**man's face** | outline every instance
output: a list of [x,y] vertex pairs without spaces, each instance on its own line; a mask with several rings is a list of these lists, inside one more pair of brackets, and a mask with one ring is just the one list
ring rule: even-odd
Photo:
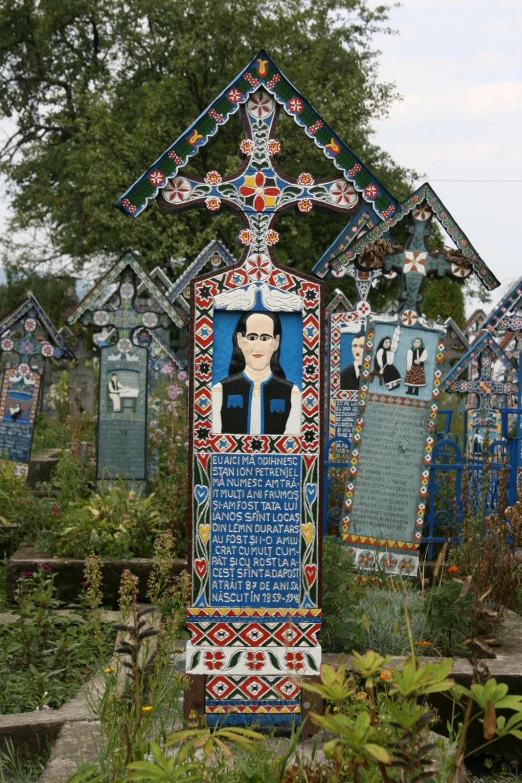
[[273,354],[278,349],[280,340],[279,336],[274,337],[274,324],[272,319],[268,316],[262,313],[255,313],[248,317],[246,324],[246,332],[244,336],[239,333],[237,335],[238,345],[245,359],[246,367],[259,372],[268,368]]
[[355,364],[360,365],[362,361],[363,356],[365,339],[364,335],[355,337],[352,341],[352,351]]

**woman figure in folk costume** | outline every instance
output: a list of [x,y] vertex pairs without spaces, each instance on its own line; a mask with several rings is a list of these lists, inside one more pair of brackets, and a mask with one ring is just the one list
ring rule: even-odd
[[375,355],[373,377],[379,376],[381,384],[383,380],[389,390],[393,389],[400,385],[401,381],[401,376],[399,371],[394,365],[395,353],[398,346],[398,335],[396,339],[394,334],[393,340],[390,336],[382,338],[379,344]]
[[427,352],[421,338],[417,337],[412,341],[412,346],[407,353],[407,371],[404,382],[407,387],[406,394],[418,396],[419,392],[419,388],[425,386],[426,382],[424,365],[427,360]]

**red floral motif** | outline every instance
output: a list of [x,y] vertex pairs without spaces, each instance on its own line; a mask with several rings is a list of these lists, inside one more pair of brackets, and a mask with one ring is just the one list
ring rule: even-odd
[[228,91],[227,96],[228,100],[233,103],[237,103],[237,102],[241,101],[242,95],[242,94],[238,89],[234,88],[233,88]]
[[273,229],[269,229],[266,235],[266,241],[269,246],[273,246],[279,242],[279,233]]
[[248,668],[252,671],[257,671],[263,668],[265,661],[265,654],[262,652],[257,652],[249,651],[246,655],[246,664]]
[[270,185],[265,185],[266,179],[265,175],[260,172],[255,173],[257,174],[245,176],[245,183],[239,188],[239,192],[246,197],[254,197],[253,202],[254,209],[258,212],[262,212],[267,207],[271,207],[275,206],[276,200],[281,191],[278,187]]
[[131,213],[135,213],[137,211],[137,207],[134,205],[130,205],[128,209],[129,212]]
[[340,206],[352,206],[357,200],[357,196],[352,185],[344,180],[339,180],[334,183],[330,189],[330,196],[333,202],[334,202]]
[[165,178],[162,172],[158,170],[154,170],[148,174],[148,178],[151,184],[155,186],[159,186],[164,182]]
[[279,141],[275,139],[270,139],[267,144],[267,149],[270,155],[278,155],[281,150],[281,145]]
[[305,172],[301,173],[300,173],[297,179],[298,184],[304,186],[310,186],[314,184],[314,179],[310,173]]
[[256,254],[248,258],[247,263],[247,270],[249,277],[259,281],[266,279],[270,273],[271,269],[271,263],[269,257],[263,254]]
[[299,200],[297,205],[300,212],[307,213],[311,211],[313,207],[312,202],[310,199],[302,199],[300,200]]
[[122,206],[127,207],[130,205],[130,200],[128,198],[124,198],[122,201]]
[[208,209],[212,211],[218,210],[220,208],[221,204],[221,199],[217,197],[213,196],[212,196],[205,198],[205,204],[207,208]]
[[24,327],[26,332],[33,332],[36,328],[37,324],[36,320],[32,318],[27,318],[24,323]]
[[219,670],[223,667],[225,659],[225,655],[223,651],[215,651],[217,652],[207,651],[205,653],[204,660],[204,664],[207,669],[211,671],[215,670]]
[[251,73],[247,72],[244,76],[245,80],[249,82],[251,86],[257,86],[259,82],[258,78],[253,77]]
[[322,120],[318,120],[310,126],[309,127],[309,131],[314,134],[322,127],[323,127],[323,123]]
[[299,114],[303,110],[304,106],[303,101],[297,97],[292,97],[288,103],[288,107],[291,112]]
[[11,351],[14,345],[13,341],[9,338],[5,338],[0,342],[0,347],[5,351]]
[[265,118],[271,114],[273,110],[273,101],[266,93],[262,92],[252,96],[248,102],[247,107],[250,114],[260,119]]
[[47,358],[51,358],[54,354],[54,350],[53,346],[48,343],[43,343],[41,349],[42,355]]
[[252,243],[253,237],[252,231],[248,229],[243,229],[238,233],[238,238],[241,244],[245,245],[249,245]]
[[378,193],[378,188],[374,184],[370,184],[364,188],[364,193],[366,198],[371,200],[375,199]]
[[254,144],[252,140],[250,139],[243,139],[240,143],[240,150],[243,154],[247,155],[251,155],[253,153],[254,149]]
[[176,177],[164,188],[163,195],[165,199],[172,203],[181,203],[188,200],[192,189],[188,181],[182,177]]
[[205,183],[212,185],[217,185],[222,182],[222,178],[220,174],[216,169],[211,171],[207,172],[204,178]]
[[209,116],[218,122],[219,122],[223,120],[223,115],[219,113],[214,109],[213,108],[209,110]]
[[285,659],[287,667],[289,670],[298,672],[302,670],[306,667],[304,663],[305,657],[302,652],[295,652],[287,651],[285,655]]
[[23,363],[18,366],[18,369],[19,373],[25,376],[30,374],[31,370],[28,364],[24,363]]
[[171,150],[168,154],[169,159],[174,159],[175,163],[179,165],[183,162],[183,159],[173,150]]
[[415,220],[419,220],[424,221],[430,217],[432,213],[431,209],[426,205],[425,206],[417,207],[412,210],[412,215]]
[[275,73],[272,78],[266,82],[267,86],[271,89],[273,89],[274,88],[276,83],[280,81],[280,75],[281,74]]

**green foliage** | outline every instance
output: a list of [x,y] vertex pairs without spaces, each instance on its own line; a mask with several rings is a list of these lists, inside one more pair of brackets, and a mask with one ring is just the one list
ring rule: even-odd
[[35,272],[29,272],[25,269],[8,267],[6,271],[7,282],[0,285],[0,317],[3,317],[16,308],[26,299],[29,290],[34,294],[57,329],[64,324],[66,316],[77,302],[75,291],[75,280],[71,277],[49,274],[42,274]]
[[356,582],[356,573],[352,559],[346,553],[346,549],[333,539],[325,538],[323,542],[322,559],[322,599],[323,621],[321,633],[321,645],[324,652],[351,652],[354,647],[359,648],[364,638],[364,631],[362,613],[357,610],[358,601],[365,594],[365,585]]
[[40,709],[57,708],[75,693],[100,660],[98,655],[109,656],[112,644],[112,634],[109,627],[90,620],[55,615],[54,611],[58,606],[55,596],[54,578],[47,565],[39,566],[36,571],[23,573],[18,582],[16,593],[17,616],[16,621],[0,625],[0,714],[10,714]]
[[361,650],[372,649],[382,654],[403,655],[407,653],[409,646],[408,631],[405,621],[405,600],[414,640],[422,643],[430,633],[428,622],[425,611],[425,602],[418,592],[412,590],[407,592],[403,595],[397,585],[396,589],[382,589],[374,587],[369,587],[357,605],[356,612],[364,617],[362,643],[357,644],[357,649]]
[[471,607],[472,598],[469,594],[459,601],[461,590],[461,584],[454,580],[447,580],[427,591],[425,610],[432,638],[432,647],[429,654],[437,653],[443,655],[451,655],[462,649],[461,638],[456,632],[457,628],[467,636],[470,628],[470,623],[466,616]]
[[441,279],[434,277],[426,280],[422,291],[423,299],[421,306],[422,311],[428,318],[436,320],[439,315],[445,320],[450,316],[459,327],[463,327],[466,320],[465,309],[465,300],[464,289],[461,284],[447,277]]
[[[237,220],[230,212],[213,216],[202,210],[195,210],[171,220],[152,206],[136,222],[113,210],[113,203],[141,172],[184,130],[263,45],[287,75],[394,193],[400,199],[411,189],[410,175],[369,141],[372,123],[385,116],[396,95],[393,86],[378,81],[377,54],[371,40],[387,21],[387,6],[370,7],[366,0],[282,0],[260,4],[255,0],[98,0],[28,0],[21,5],[13,0],[0,0],[0,28],[6,31],[0,46],[0,113],[17,119],[17,133],[5,144],[1,158],[14,212],[10,229],[40,229],[48,241],[48,257],[68,256],[77,270],[91,259],[111,261],[126,247],[133,247],[148,265],[167,262],[173,253],[194,256],[213,235],[233,247],[237,233]],[[312,214],[306,218],[286,215],[277,254],[282,262],[290,260],[309,269],[347,220]],[[332,171],[332,165],[287,117],[277,135],[282,144],[281,167],[291,174],[312,169],[317,178]],[[224,174],[239,168],[236,153],[242,133],[236,116],[200,151],[191,168],[198,174],[217,167]],[[46,260],[41,249],[5,243],[8,263],[29,265]]]

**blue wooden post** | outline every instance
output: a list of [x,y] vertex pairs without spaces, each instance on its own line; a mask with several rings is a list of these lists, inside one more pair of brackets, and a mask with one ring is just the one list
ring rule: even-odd
[[452,419],[454,412],[452,409],[438,409],[438,416],[444,416],[443,428],[442,431],[437,431],[437,440],[446,439],[444,438],[450,437],[450,431],[451,427]]

